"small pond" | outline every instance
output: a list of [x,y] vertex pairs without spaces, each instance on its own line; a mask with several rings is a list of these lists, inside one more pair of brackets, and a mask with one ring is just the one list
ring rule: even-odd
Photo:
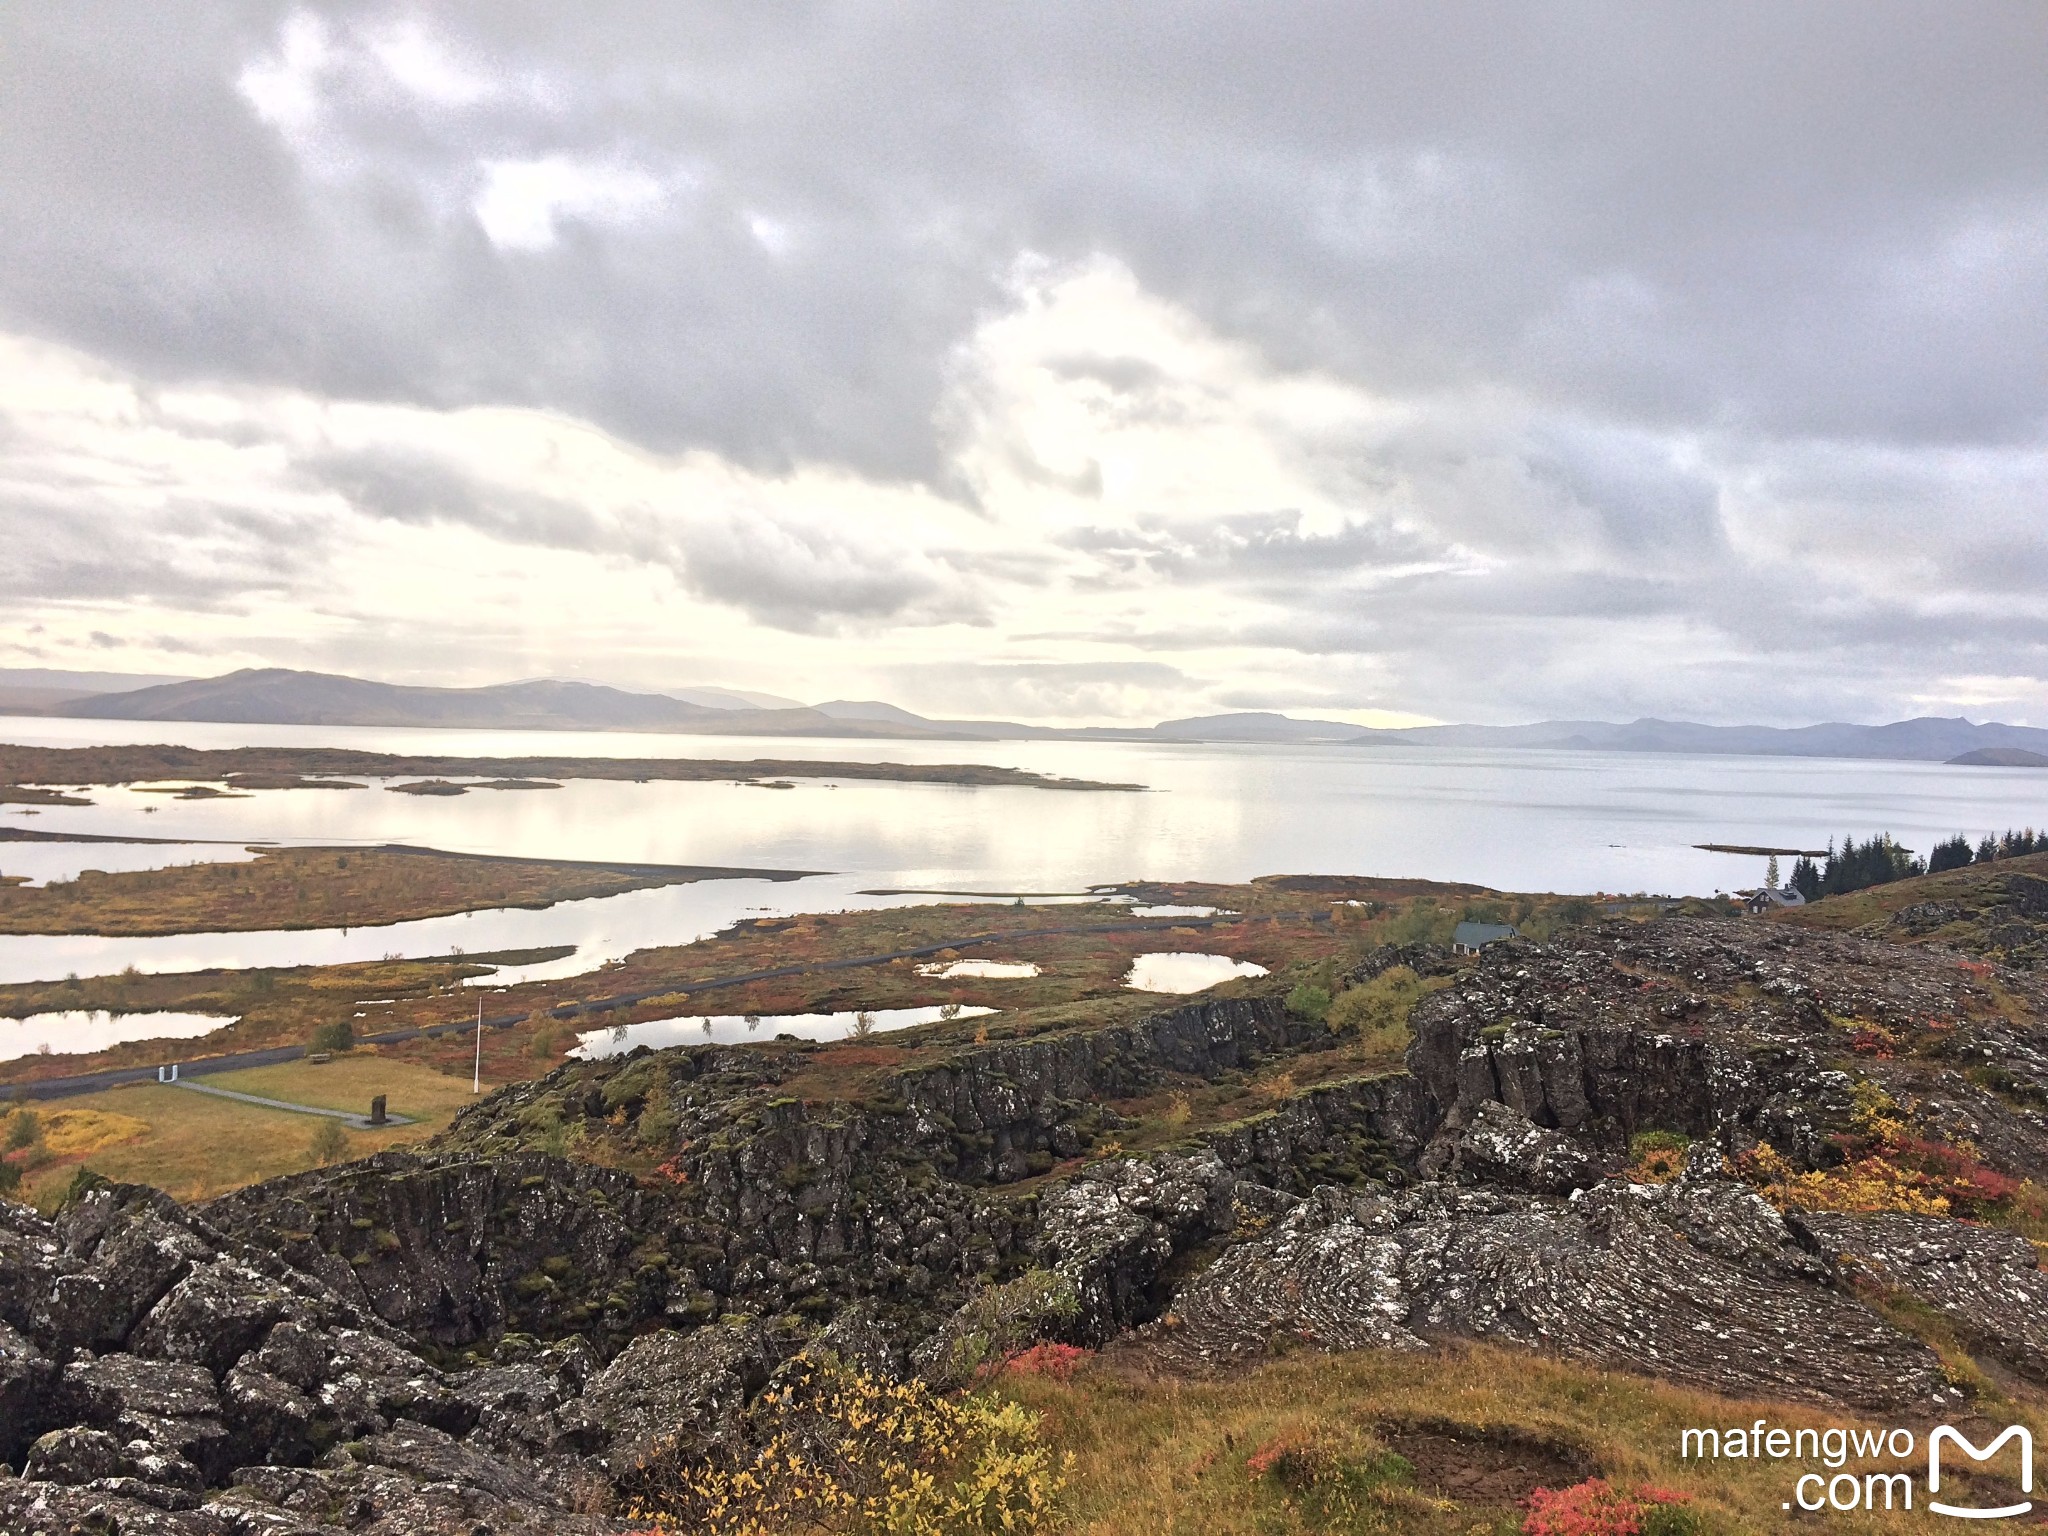
[[1027,962],[1007,962],[988,960],[954,960],[956,961],[919,965],[916,969],[918,975],[945,978],[1013,979],[1035,977],[1042,973],[1038,964]]
[[112,1013],[105,1011],[76,1010],[35,1014],[20,1018],[0,1018],[0,1061],[35,1054],[76,1054],[96,1051],[133,1040],[195,1038],[236,1022],[235,1017],[175,1012]]
[[1269,974],[1267,969],[1252,962],[1235,960],[1225,955],[1182,952],[1156,952],[1137,955],[1123,982],[1127,988],[1150,992],[1181,994],[1198,992],[1232,979]]
[[781,1034],[812,1041],[835,1041],[871,1033],[882,1033],[947,1018],[968,1018],[994,1013],[992,1008],[946,1004],[904,1008],[779,1015],[680,1016],[579,1033],[579,1044],[566,1054],[579,1059],[597,1059],[624,1054],[643,1044],[654,1049],[711,1043],[725,1044],[772,1040]]

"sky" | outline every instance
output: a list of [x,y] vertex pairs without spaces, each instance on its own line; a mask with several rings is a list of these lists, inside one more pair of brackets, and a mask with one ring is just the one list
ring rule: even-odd
[[822,3],[302,5],[134,0],[0,9],[0,665],[197,675],[268,664],[446,685],[565,675],[645,689],[716,683],[809,699],[882,697],[926,713],[1095,724],[1254,708],[1366,722],[1664,717],[1782,724],[1942,714],[2048,723],[2048,7],[2026,3],[1206,3]]

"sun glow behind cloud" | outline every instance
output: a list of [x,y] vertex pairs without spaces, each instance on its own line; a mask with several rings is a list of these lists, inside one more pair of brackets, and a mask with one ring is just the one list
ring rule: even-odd
[[[1380,725],[1436,718],[1431,653],[1470,659],[1477,642],[1521,646],[1536,628],[1552,669],[1631,673],[1614,637],[1631,633],[1650,659],[1678,640],[1665,592],[1676,557],[1704,576],[1765,582],[1736,547],[1770,537],[1769,490],[1716,467],[1701,442],[1610,441],[1483,392],[1396,403],[1316,371],[1284,371],[1141,289],[1128,270],[1103,259],[1065,268],[1027,257],[1012,278],[1010,302],[955,349],[941,415],[954,493],[815,463],[767,473],[709,451],[657,455],[563,414],[507,407],[442,410],[241,387],[154,389],[77,353],[13,337],[0,358],[0,407],[11,430],[0,463],[13,507],[63,509],[73,542],[44,543],[10,581],[10,598],[39,628],[4,652],[21,663],[80,663],[116,647],[133,667],[280,661],[419,679],[566,672],[659,687],[702,673],[819,696],[889,692],[926,708],[1096,722],[1216,708],[1285,707]],[[1601,496],[1672,500],[1666,527],[1639,546],[1614,537]],[[1972,702],[2001,708],[2036,695],[2032,678],[1970,679]],[[1558,625],[1588,591],[1613,593],[1617,608],[1575,641]]]

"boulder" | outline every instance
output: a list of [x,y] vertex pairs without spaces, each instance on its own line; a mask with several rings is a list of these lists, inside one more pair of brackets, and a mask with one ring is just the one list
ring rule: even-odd
[[590,1383],[583,1396],[583,1406],[603,1435],[602,1464],[616,1474],[642,1467],[672,1447],[714,1443],[729,1434],[750,1396],[767,1381],[770,1369],[767,1335],[752,1319],[730,1319],[686,1333],[664,1330],[640,1336]]
[[0,1462],[16,1463],[27,1441],[45,1428],[56,1371],[54,1365],[13,1327],[0,1322]]
[[1536,1125],[1525,1114],[1496,1100],[1480,1101],[1455,1142],[1450,1161],[1452,1174],[1465,1181],[1487,1183],[1540,1195],[1564,1195],[1597,1182],[1600,1175],[1592,1157],[1582,1145],[1560,1132]]
[[296,1300],[289,1286],[231,1257],[213,1257],[195,1265],[149,1311],[129,1338],[129,1349],[143,1356],[202,1364],[218,1377],[261,1341],[272,1326],[292,1308]]
[[30,1448],[22,1475],[28,1479],[76,1485],[119,1476],[124,1468],[123,1442],[106,1431],[73,1426],[48,1432],[38,1438]]
[[1148,1160],[1120,1160],[1095,1165],[1041,1200],[1037,1246],[1043,1258],[1074,1287],[1077,1309],[1071,1331],[1078,1341],[1099,1345],[1121,1329],[1150,1319],[1164,1302],[1156,1285],[1169,1260],[1181,1249],[1233,1230],[1236,1219],[1234,1199],[1238,1182],[1212,1151],[1195,1156],[1162,1155]]
[[73,1361],[63,1369],[57,1395],[81,1423],[110,1431],[125,1445],[140,1442],[150,1451],[192,1462],[213,1475],[226,1472],[219,1459],[229,1447],[220,1400],[212,1375],[198,1365],[148,1360],[122,1353]]

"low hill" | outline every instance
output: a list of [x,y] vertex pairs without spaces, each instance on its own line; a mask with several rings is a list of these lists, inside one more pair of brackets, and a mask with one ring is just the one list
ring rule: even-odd
[[2048,854],[2031,854],[1878,885],[1776,914],[1776,920],[1795,926],[1847,932],[1896,944],[1947,948],[2020,968],[2048,969]]
[[0,712],[46,713],[58,705],[93,695],[133,690],[159,684],[178,682],[185,679],[158,675],[37,668],[0,668]]
[[1369,733],[1364,727],[1341,722],[1296,719],[1273,712],[1242,712],[1165,721],[1153,727],[1151,734],[1157,738],[1180,741],[1299,743],[1352,740]]
[[2019,767],[2048,767],[2048,754],[2014,747],[1976,749],[1959,755],[1948,760],[1951,765]]
[[1696,755],[1753,755],[1905,760],[1947,762],[1984,751],[2048,752],[2048,730],[1995,723],[1976,724],[1963,718],[1924,717],[1874,726],[1837,722],[1802,727],[1720,726],[1646,718],[1623,724],[1577,720],[1551,721],[1519,726],[1446,725],[1390,731],[1361,731],[1355,739],[1364,745],[1401,741],[1420,745],[1626,752],[1663,752]]
[[1434,746],[1541,750],[1826,757],[2026,766],[2048,766],[2048,729],[1930,717],[1873,726],[1835,722],[1804,727],[1720,726],[1645,718],[1622,724],[1578,719],[1509,726],[1451,724],[1388,730],[1253,710],[1182,718],[1147,726],[1056,728],[1013,721],[932,718],[881,700],[834,700],[802,707],[769,695],[714,688],[682,688],[669,693],[639,693],[581,680],[537,679],[468,689],[401,685],[315,672],[268,668],[65,698],[58,686],[9,699],[0,688],[0,708],[77,718],[280,724],[560,730],[625,730],[705,734],[921,740],[1063,740]]
[[560,730],[612,730],[726,734],[944,738],[958,735],[941,727],[882,720],[841,720],[812,709],[713,706],[663,694],[638,693],[587,682],[543,679],[471,688],[411,686],[291,669],[245,669],[216,678],[162,684],[119,693],[101,694],[50,705],[44,713],[73,718],[309,725]]

